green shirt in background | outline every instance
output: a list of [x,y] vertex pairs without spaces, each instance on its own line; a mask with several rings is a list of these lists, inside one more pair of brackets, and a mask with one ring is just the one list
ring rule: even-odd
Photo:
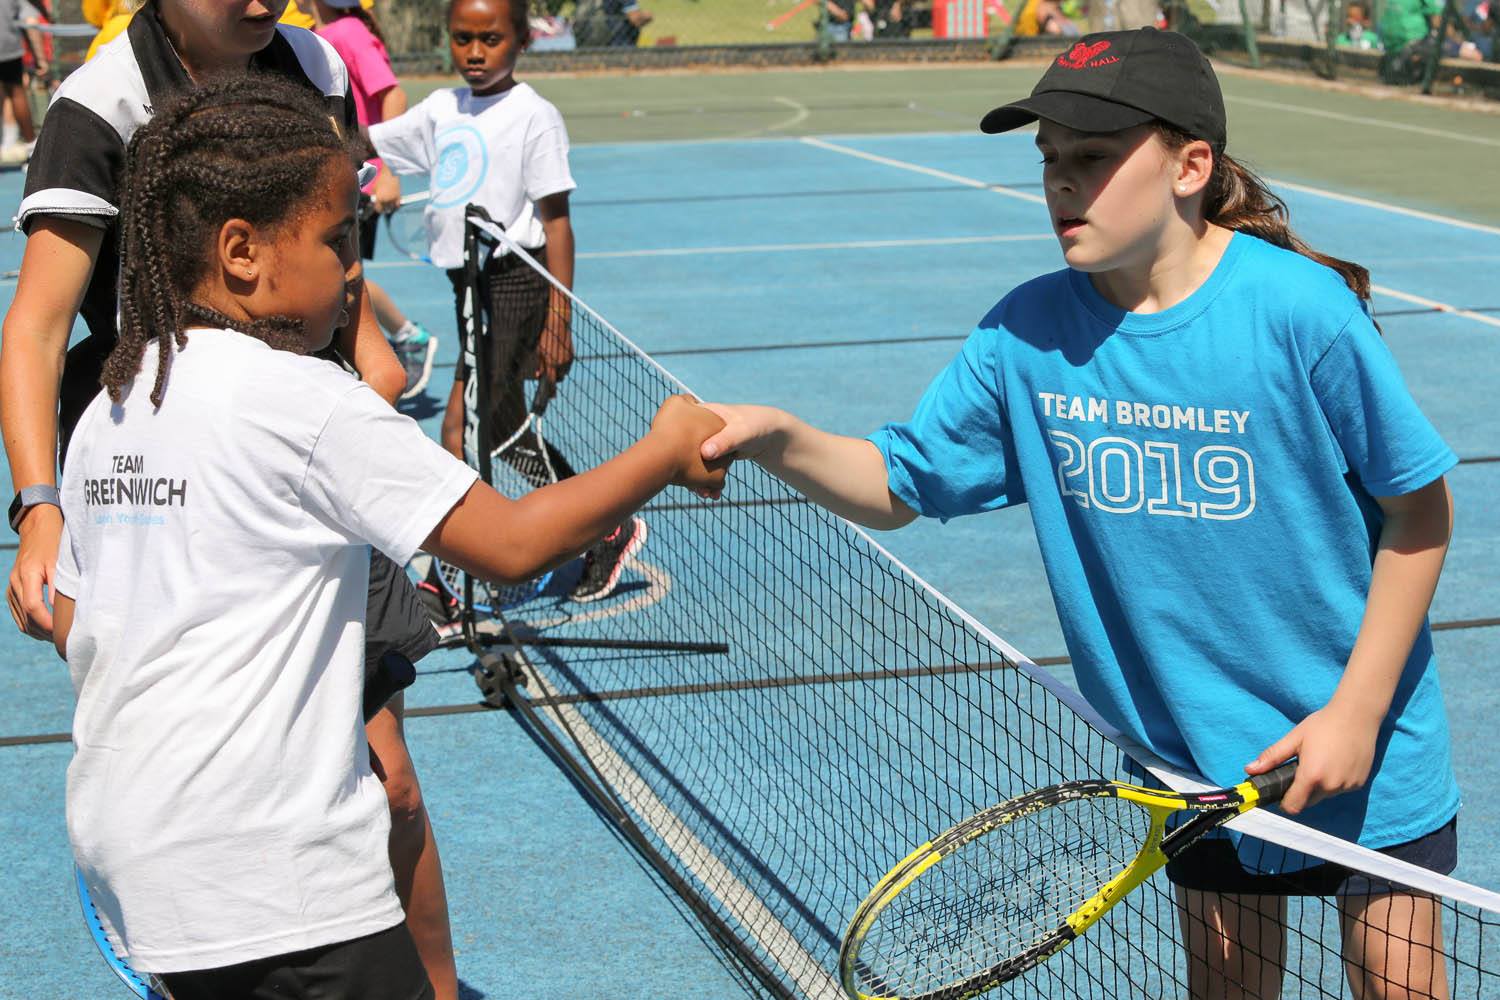
[[1441,14],[1442,4],[1437,0],[1386,0],[1380,17],[1379,34],[1386,50],[1396,52],[1408,44],[1426,36],[1431,29],[1430,18]]

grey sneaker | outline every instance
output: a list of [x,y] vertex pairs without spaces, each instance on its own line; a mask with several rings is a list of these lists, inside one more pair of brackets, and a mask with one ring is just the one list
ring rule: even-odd
[[586,553],[581,579],[569,595],[574,602],[590,602],[609,596],[616,588],[626,565],[644,545],[647,535],[646,522],[638,517],[633,517]]
[[391,340],[391,345],[401,362],[406,375],[406,387],[400,396],[403,400],[413,398],[424,391],[429,381],[434,361],[437,338],[419,324],[412,322],[414,332],[401,340]]

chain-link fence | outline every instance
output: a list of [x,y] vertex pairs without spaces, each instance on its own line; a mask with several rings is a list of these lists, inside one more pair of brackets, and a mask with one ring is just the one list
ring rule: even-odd
[[[1341,75],[1444,92],[1483,91],[1500,97],[1500,0],[530,0],[532,35],[527,70],[737,63],[803,63],[814,60],[882,60],[1000,58],[1019,52],[1042,55],[1067,46],[1069,38],[1092,31],[1156,24],[1188,33],[1215,56],[1249,64],[1300,68],[1328,77]],[[372,0],[396,67],[405,73],[446,72],[450,67],[444,19],[447,0]],[[52,0],[54,19],[65,24],[82,22],[84,0]]]
[[[1500,89],[1500,0],[532,0],[532,59],[560,67],[683,64],[686,50],[718,49],[713,62],[782,62],[815,59],[998,58],[1020,51],[1052,51],[1068,45],[1068,38],[1094,31],[1155,25],[1189,33],[1214,55],[1247,63],[1308,69],[1323,76],[1351,75],[1390,84],[1446,89]],[[446,52],[440,0],[376,0],[393,51],[412,68],[443,66]]]

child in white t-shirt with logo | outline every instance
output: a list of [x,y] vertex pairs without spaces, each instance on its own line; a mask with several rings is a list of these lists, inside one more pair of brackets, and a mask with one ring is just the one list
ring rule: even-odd
[[[402,116],[371,126],[368,134],[377,153],[394,173],[428,175],[431,195],[424,213],[432,262],[447,270],[454,288],[459,328],[464,329],[464,215],[467,204],[483,206],[517,244],[542,261],[559,284],[571,289],[574,269],[574,238],[569,215],[569,194],[576,186],[568,164],[569,141],[564,121],[555,107],[528,85],[514,80],[516,60],[530,38],[525,0],[450,0],[448,22],[453,63],[469,86],[436,91]],[[524,379],[538,377],[556,383],[565,378],[573,360],[567,304],[535,270],[502,249],[484,263],[479,278],[490,329],[490,415],[493,440],[503,440],[523,423],[527,409]],[[631,517],[586,554],[582,577],[570,596],[577,601],[596,601],[614,592],[624,566],[646,540],[646,522]],[[460,357],[443,422],[443,443],[455,455],[462,455],[463,387],[470,374],[467,359]],[[399,203],[399,189],[393,177],[384,177],[374,193],[381,204]],[[560,480],[574,474],[566,458],[548,443],[550,461]]]
[[137,971],[160,976],[176,1000],[330,996],[409,1000],[434,996],[396,897],[387,851],[389,811],[365,743],[362,715],[365,592],[372,544],[400,563],[420,547],[486,578],[517,582],[577,555],[673,480],[711,496],[723,481],[696,457],[700,442],[722,422],[684,399],[669,400],[641,442],[598,468],[515,502],[501,497],[348,372],[308,354],[326,345],[355,300],[357,185],[348,150],[313,94],[287,81],[227,78],[191,92],[140,129],[131,141],[123,212],[120,337],[104,368],[104,387],[78,421],[60,494],[67,515],[54,580],[54,633],[78,692],[67,793],[68,829],[76,860],[113,942]]

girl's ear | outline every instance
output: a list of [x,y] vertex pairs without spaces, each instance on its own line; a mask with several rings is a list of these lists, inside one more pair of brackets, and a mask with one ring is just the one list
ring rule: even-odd
[[233,289],[246,283],[253,285],[259,273],[266,246],[255,227],[246,220],[235,218],[227,221],[220,228],[216,247],[219,266],[225,279],[225,284]]
[[1194,140],[1176,152],[1176,166],[1174,182],[1174,194],[1181,198],[1194,196],[1206,187],[1212,175],[1214,156],[1210,143],[1202,140]]

